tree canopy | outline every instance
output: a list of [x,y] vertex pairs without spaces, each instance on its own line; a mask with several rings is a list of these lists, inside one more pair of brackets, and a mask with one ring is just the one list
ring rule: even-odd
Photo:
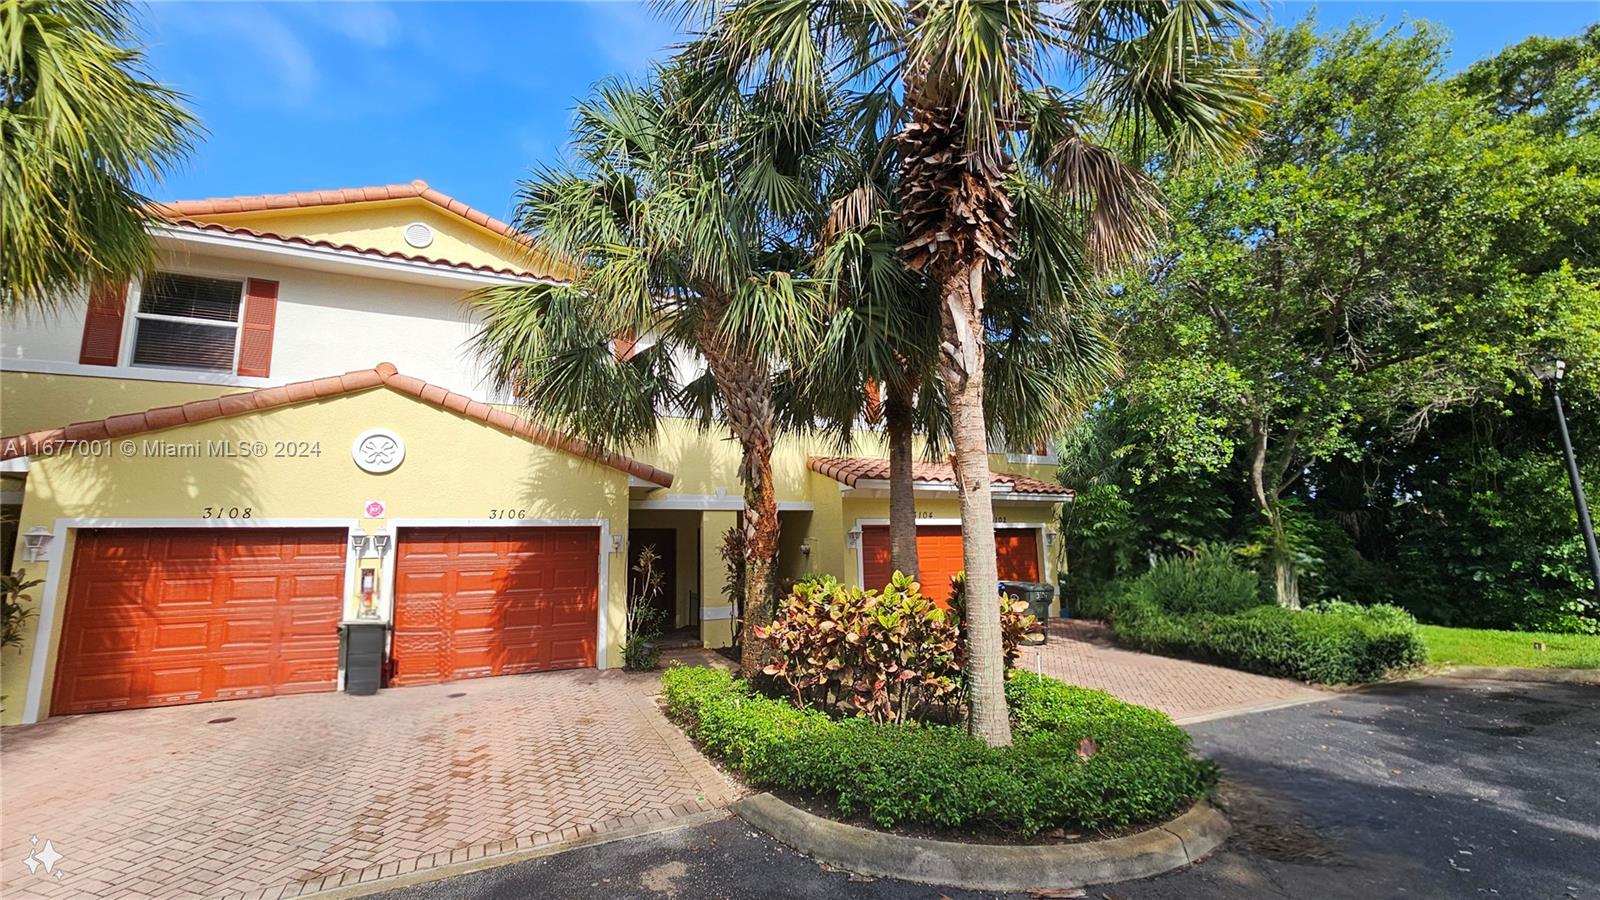
[[[1312,594],[1359,600],[1395,599],[1443,616],[1502,624],[1590,626],[1574,512],[1555,501],[1566,491],[1545,396],[1529,368],[1537,359],[1558,354],[1572,367],[1566,391],[1592,480],[1600,452],[1592,421],[1600,366],[1600,145],[1591,124],[1594,79],[1573,78],[1567,60],[1593,57],[1594,38],[1528,41],[1446,80],[1441,36],[1425,23],[1390,30],[1363,23],[1321,38],[1309,23],[1265,33],[1253,48],[1273,99],[1256,153],[1233,164],[1188,166],[1163,176],[1173,223],[1151,276],[1119,286],[1130,375],[1070,437],[1066,474],[1113,516],[1073,541],[1089,572],[1137,566],[1145,553],[1224,538],[1268,562],[1281,600],[1292,601],[1303,575]],[[1454,609],[1423,586],[1449,566],[1448,590],[1462,592]],[[1546,545],[1507,552],[1537,535]]]

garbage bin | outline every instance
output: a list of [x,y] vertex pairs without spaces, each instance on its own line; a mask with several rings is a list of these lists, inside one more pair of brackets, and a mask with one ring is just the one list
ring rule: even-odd
[[345,692],[357,695],[373,695],[381,687],[387,626],[381,622],[347,622],[340,625],[342,640],[341,650],[345,668]]
[[1047,626],[1049,617],[1049,607],[1056,591],[1051,584],[1014,581],[1001,582],[1002,591],[1029,604],[1029,611],[1045,628],[1041,629],[1039,640],[1028,642],[1037,644],[1046,642],[1048,638]]

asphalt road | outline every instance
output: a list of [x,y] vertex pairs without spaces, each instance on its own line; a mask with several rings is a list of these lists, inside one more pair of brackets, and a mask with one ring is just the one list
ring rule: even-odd
[[[1397,685],[1306,705],[1191,725],[1198,750],[1221,764],[1225,779],[1217,797],[1236,829],[1224,850],[1199,865],[1152,880],[1089,887],[1083,896],[1108,900],[1250,898],[1600,898],[1600,687],[1432,680]],[[869,880],[826,869],[729,818],[703,826],[601,845],[380,895],[389,900],[510,900],[514,898],[854,898],[969,898],[981,895],[885,879]]]

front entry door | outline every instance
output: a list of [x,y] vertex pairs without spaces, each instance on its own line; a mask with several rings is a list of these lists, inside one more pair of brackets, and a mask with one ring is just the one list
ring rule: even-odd
[[675,529],[665,528],[637,528],[629,530],[628,573],[630,598],[636,596],[641,586],[637,583],[638,577],[634,570],[640,550],[647,546],[654,548],[658,558],[656,568],[661,574],[661,590],[654,604],[663,612],[659,627],[666,631],[673,630],[677,625],[676,619],[677,533]]

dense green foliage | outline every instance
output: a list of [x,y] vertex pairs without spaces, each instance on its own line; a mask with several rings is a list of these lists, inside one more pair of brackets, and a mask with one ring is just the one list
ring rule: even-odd
[[159,178],[184,158],[200,128],[175,92],[149,79],[138,43],[131,4],[121,0],[0,0],[0,248],[0,309],[6,312],[51,309],[96,283],[123,281],[142,269],[154,256],[145,228],[154,217],[137,187]]
[[1440,665],[1582,668],[1600,669],[1600,636],[1451,628],[1425,625],[1418,628],[1427,649],[1430,663]]
[[1237,565],[1229,551],[1215,545],[1204,545],[1192,556],[1169,556],[1157,560],[1146,573],[1134,581],[1129,589],[1140,593],[1168,613],[1183,615],[1202,612],[1224,614],[1239,612],[1262,603],[1258,576]]
[[1254,672],[1328,684],[1364,683],[1378,680],[1391,673],[1420,665],[1428,658],[1414,619],[1407,612],[1390,605],[1359,606],[1334,600],[1294,611],[1270,603],[1230,614],[1203,613],[1181,614],[1167,612],[1131,585],[1105,602],[1118,641],[1145,651],[1190,658]]
[[[756,628],[756,636],[768,644],[763,672],[783,685],[793,704],[838,714],[859,715],[879,721],[929,720],[959,721],[966,699],[964,630],[958,610],[942,607],[921,591],[919,582],[897,571],[882,590],[848,586],[825,574],[796,583],[768,626]],[[1010,669],[1020,655],[1020,640],[1038,624],[1027,612],[1027,604],[1000,597],[1004,664]]]
[[1139,575],[1156,558],[1216,541],[1255,559],[1276,598],[1398,604],[1435,623],[1567,631],[1600,630],[1547,390],[1529,372],[1533,361],[1558,354],[1571,364],[1563,393],[1586,480],[1600,490],[1600,136],[1595,127],[1597,29],[1582,38],[1530,40],[1447,80],[1438,34],[1421,24],[1385,32],[1363,24],[1320,38],[1309,25],[1264,33],[1254,50],[1273,98],[1257,153],[1237,164],[1190,166],[1163,177],[1174,221],[1153,276],[1121,285],[1129,374],[1064,441],[1062,478],[1081,492],[1067,523],[1071,603],[1081,610],[1106,583]]
[[963,730],[946,726],[878,723],[862,718],[839,719],[760,695],[725,672],[677,666],[665,672],[661,683],[668,713],[704,748],[758,786],[788,791],[823,802],[844,818],[864,818],[881,827],[979,830],[1028,836],[1052,828],[1103,830],[1165,820],[1197,799],[1213,778],[1212,766],[1190,755],[1190,738],[1160,712],[1120,702],[1107,694],[1024,673],[1011,677],[1005,689],[1015,732],[1012,746],[992,748]]

